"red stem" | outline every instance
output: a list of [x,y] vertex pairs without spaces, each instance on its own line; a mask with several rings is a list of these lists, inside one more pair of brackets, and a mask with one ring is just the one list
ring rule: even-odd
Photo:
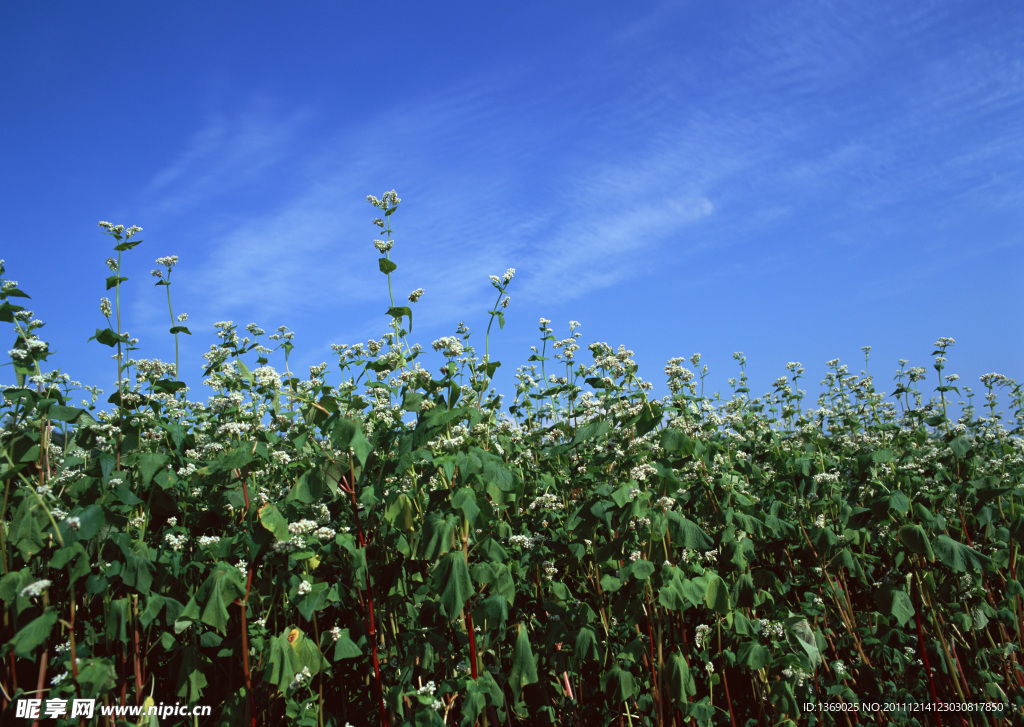
[[[39,672],[37,684],[37,694],[42,695],[45,682],[45,675],[48,662],[48,651],[43,651]],[[39,719],[37,718],[33,723],[32,727],[39,727]]]
[[937,711],[940,703],[938,697],[928,657],[926,651],[922,625],[920,616],[921,602],[916,590],[912,588],[912,593],[917,597],[913,600],[917,601],[914,614],[919,642],[919,648],[922,659],[929,682],[930,691],[936,710],[934,713],[938,725],[941,727],[942,723],[941,714]]
[[[371,655],[375,680],[375,689],[379,704],[381,723],[382,727],[391,727],[385,701],[379,663],[378,651],[375,627],[373,595],[369,565],[367,561],[366,570],[366,588],[367,600],[365,616],[368,633],[371,645]],[[339,484],[350,493],[352,508],[360,546],[365,549],[366,543],[359,516],[354,484],[354,463],[350,463],[350,479],[341,476]]]
[[241,607],[243,658],[243,668],[248,699],[247,703],[248,717],[251,727],[256,727],[257,723],[254,697],[252,689],[251,670],[249,660],[249,648],[247,630],[247,603],[251,587],[254,563],[250,563],[247,570],[247,582],[245,600],[237,602]]
[[140,647],[140,639],[137,610],[137,602],[134,606],[135,611],[133,621],[134,662],[136,694],[137,699],[141,704],[144,685],[144,666],[142,658],[142,651]]
[[731,721],[732,727],[737,727],[735,716],[733,712],[732,703],[727,679],[725,671],[725,667],[723,667],[721,673],[728,707]]

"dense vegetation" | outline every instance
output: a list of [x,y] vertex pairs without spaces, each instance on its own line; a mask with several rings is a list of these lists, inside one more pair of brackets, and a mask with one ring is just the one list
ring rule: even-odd
[[[6,724],[18,697],[96,697],[108,704],[181,701],[215,706],[203,724],[377,725],[627,725],[1001,724],[1024,705],[1024,593],[1017,572],[1024,535],[1024,396],[1018,383],[996,373],[982,377],[985,401],[979,413],[965,388],[959,420],[949,419],[958,378],[945,372],[949,338],[934,344],[934,398],[925,403],[926,370],[901,363],[892,395],[879,392],[872,376],[831,360],[816,408],[804,400],[802,365],[792,362],[768,395],[750,398],[742,353],[731,399],[704,396],[700,355],[667,362],[668,397],[652,400],[628,349],[595,342],[583,350],[576,322],[562,339],[541,319],[540,345],[518,371],[515,400],[505,407],[490,385],[498,363],[474,351],[467,328],[432,343],[445,361],[439,375],[420,367],[421,346],[410,344],[412,308],[394,300],[391,218],[400,200],[391,192],[369,200],[380,212],[379,268],[389,281],[391,331],[380,340],[336,348],[336,363],[312,367],[307,378],[290,373],[291,333],[217,323],[217,342],[204,357],[208,401],[191,399],[174,363],[143,359],[121,325],[122,257],[139,244],[138,229],[99,223],[115,244],[96,343],[115,353],[117,381],[106,412],[96,406],[101,392],[44,369],[50,353],[16,283],[0,276],[0,320],[13,325],[12,378],[0,405],[2,695]],[[169,305],[174,256],[157,260],[175,337],[191,333]],[[491,279],[498,294],[489,319],[502,325],[514,269]],[[1013,404],[1006,420],[996,410],[999,394]],[[92,399],[74,406],[75,389],[87,389]]]

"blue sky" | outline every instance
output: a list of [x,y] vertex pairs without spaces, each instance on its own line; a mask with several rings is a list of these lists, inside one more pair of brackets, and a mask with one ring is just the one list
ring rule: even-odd
[[124,326],[142,341],[141,357],[174,359],[165,302],[149,273],[159,256],[179,255],[172,289],[176,312],[187,312],[193,336],[183,350],[183,375],[200,396],[201,353],[213,342],[214,320],[294,329],[293,370],[332,359],[329,344],[362,342],[386,332],[387,285],[377,266],[375,211],[364,198],[395,188],[403,201],[393,218],[396,297],[422,287],[411,338],[426,346],[466,321],[479,352],[495,292],[487,278],[516,267],[505,330],[492,335],[500,390],[512,393],[514,368],[527,360],[543,316],[561,339],[578,319],[583,341],[633,348],[643,376],[663,395],[665,360],[700,352],[718,391],[738,372],[733,351],[746,353],[753,394],[764,393],[790,360],[803,362],[812,394],[833,357],[860,371],[868,344],[878,388],[890,392],[898,358],[930,368],[933,341],[955,337],[947,368],[980,393],[979,375],[992,371],[1024,379],[1020,282],[1024,277],[1024,5],[1010,2],[793,2],[761,3],[632,2],[474,3],[5,3],[0,9],[0,87],[6,100],[0,119],[0,255],[47,326],[39,333],[58,352],[49,363],[110,393],[115,372],[107,348],[85,341],[103,322],[98,309],[111,241],[95,226],[98,220],[143,227],[143,244],[125,255]]

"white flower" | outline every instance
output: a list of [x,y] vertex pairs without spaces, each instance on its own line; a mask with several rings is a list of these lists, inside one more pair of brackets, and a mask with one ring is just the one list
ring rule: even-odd
[[711,629],[711,627],[705,624],[697,625],[695,639],[697,648],[700,649],[703,643]]
[[308,667],[303,667],[302,672],[296,674],[288,689],[294,689],[300,686],[310,679],[312,675]]
[[308,593],[312,590],[312,585],[307,581],[303,580],[298,587],[298,594],[303,595]]
[[547,493],[535,498],[528,507],[529,510],[535,510],[537,507],[555,510],[560,510],[564,509],[564,505],[561,499],[558,495],[551,493]]
[[460,340],[452,336],[445,336],[433,342],[432,346],[435,351],[444,351],[445,354],[451,357],[457,357],[463,353],[463,346]]
[[177,535],[172,533],[165,533],[164,538],[173,551],[181,551],[187,541],[187,536],[184,534]]
[[316,522],[308,519],[304,519],[299,521],[289,524],[288,529],[292,535],[303,535],[316,530],[318,526]]
[[53,582],[45,579],[36,581],[23,588],[19,593],[20,597],[35,598],[42,594]]

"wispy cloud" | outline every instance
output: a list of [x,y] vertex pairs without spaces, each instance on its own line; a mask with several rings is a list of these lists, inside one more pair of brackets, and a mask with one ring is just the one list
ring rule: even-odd
[[[611,60],[588,77],[533,83],[542,70],[525,62],[495,70],[485,68],[428,95],[412,96],[349,122],[334,136],[305,134],[314,111],[286,114],[261,111],[214,118],[148,186],[145,193],[166,216],[234,195],[253,195],[270,183],[281,196],[242,222],[221,214],[222,229],[206,250],[192,290],[210,310],[250,310],[270,317],[298,310],[322,316],[346,306],[371,305],[381,296],[365,194],[394,186],[408,201],[396,221],[401,281],[429,290],[420,307],[443,319],[488,295],[487,276],[517,266],[516,296],[548,302],[584,298],[599,290],[652,274],[649,260],[663,254],[715,255],[801,214],[837,242],[867,215],[896,226],[907,200],[934,197],[937,210],[953,195],[992,205],[1019,199],[1021,187],[976,174],[979,166],[1022,151],[1022,131],[1009,129],[1004,118],[1021,105],[1019,64],[979,87],[976,81],[995,60],[976,47],[963,49],[955,58],[924,61],[918,73],[875,78],[870,69],[891,65],[868,40],[880,31],[914,47],[933,42],[934,20],[928,13],[896,25],[882,10],[810,12],[795,4],[734,29],[720,69],[662,46],[653,69],[629,67],[637,59]],[[631,43],[663,33],[668,3],[624,30]],[[601,92],[603,82],[633,72],[643,81],[611,99]],[[979,118],[992,118],[991,134],[964,136],[965,128]],[[897,105],[881,108],[862,93],[866,84]],[[952,143],[947,154],[935,154],[935,144]]]
[[223,198],[245,187],[266,183],[266,174],[286,160],[310,118],[309,111],[295,111],[285,116],[276,116],[271,109],[257,106],[234,114],[221,113],[208,120],[205,126],[195,132],[167,166],[156,173],[142,191],[141,196],[147,216],[154,217],[172,213],[185,213],[197,204],[207,203],[216,198]]

